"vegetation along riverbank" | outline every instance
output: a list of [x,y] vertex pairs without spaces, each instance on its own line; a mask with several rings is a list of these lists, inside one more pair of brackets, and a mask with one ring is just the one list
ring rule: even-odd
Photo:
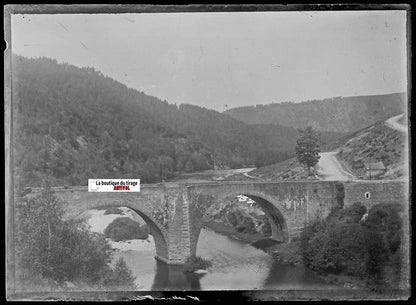
[[258,232],[249,230],[249,221],[245,221],[247,229],[242,229],[243,224],[237,222],[233,225],[228,221],[210,220],[204,222],[204,226],[218,233],[243,243],[247,243],[262,250],[284,264],[302,265],[316,272],[327,282],[350,288],[379,290],[394,289],[401,289],[401,258],[401,226],[400,205],[392,203],[381,203],[370,208],[368,212],[362,203],[356,203],[350,207],[333,210],[327,218],[313,222],[304,228],[300,238],[288,243],[279,243]]

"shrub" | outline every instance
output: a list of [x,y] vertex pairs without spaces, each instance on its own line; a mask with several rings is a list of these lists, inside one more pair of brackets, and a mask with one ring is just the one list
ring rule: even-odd
[[263,217],[263,225],[261,229],[261,231],[262,235],[266,237],[270,237],[272,234],[272,229],[270,224],[267,218],[268,217]]
[[118,217],[114,221],[110,223],[104,231],[105,236],[115,241],[122,241],[134,239],[145,239],[148,237],[148,233],[143,230],[140,224],[128,217]]
[[325,224],[323,220],[318,219],[312,222],[311,222],[304,227],[301,233],[300,238],[300,245],[301,251],[303,258],[303,260],[306,266],[311,267],[311,263],[315,254],[319,250],[314,248],[317,247],[311,242],[312,238],[319,233],[325,230]]
[[343,216],[345,217],[349,217],[350,218],[349,220],[355,223],[357,223],[361,220],[365,213],[366,213],[367,209],[361,202],[357,202],[352,205],[344,210]]
[[240,210],[236,209],[232,209],[232,210],[226,212],[225,217],[225,218],[229,224],[235,228],[238,232],[247,233],[257,233],[255,226],[255,224],[252,218],[243,214]]
[[328,221],[335,222],[336,222],[359,223],[367,209],[366,208],[362,203],[358,202],[357,202],[352,205],[348,207],[344,208],[338,208],[332,209],[329,215],[328,216]]
[[257,233],[253,219],[251,217],[243,216],[242,216],[236,228],[238,232],[247,233]]
[[382,203],[372,207],[369,211],[368,216],[366,219],[365,224],[370,230],[376,230],[384,235],[384,239],[389,251],[393,253],[399,249],[401,243],[402,227],[402,221],[400,216],[401,208],[402,208],[400,204],[392,203]]
[[105,285],[113,290],[118,290],[135,289],[135,283],[134,285],[135,278],[132,274],[131,270],[130,270],[122,257],[116,263],[113,270],[110,274],[105,280]]
[[367,282],[370,286],[374,286],[379,287],[382,281],[382,273],[384,264],[386,260],[385,251],[385,246],[382,235],[378,232],[374,230],[370,229],[367,233],[367,256],[365,262],[365,271],[367,275]]
[[206,269],[210,267],[212,265],[211,262],[200,257],[196,256],[192,256],[188,258],[185,263],[183,269],[184,272],[193,272],[199,269]]

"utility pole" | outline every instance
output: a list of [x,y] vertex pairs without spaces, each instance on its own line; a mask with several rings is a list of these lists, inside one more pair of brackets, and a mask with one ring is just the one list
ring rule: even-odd
[[371,173],[371,157],[369,154],[369,180],[372,180]]

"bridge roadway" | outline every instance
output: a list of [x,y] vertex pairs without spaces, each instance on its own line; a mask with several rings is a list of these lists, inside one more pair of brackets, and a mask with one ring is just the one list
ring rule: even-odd
[[[148,225],[155,242],[156,258],[169,264],[184,264],[187,258],[196,254],[196,250],[199,234],[202,227],[202,219],[212,205],[216,202],[239,195],[244,195],[256,201],[269,219],[272,229],[272,238],[284,242],[289,242],[295,237],[299,236],[301,230],[306,223],[318,217],[325,217],[332,208],[347,206],[359,201],[369,207],[373,204],[389,201],[402,203],[407,202],[408,186],[408,181],[327,181],[306,180],[302,181],[255,181],[223,182],[182,184],[178,183],[148,184],[143,184],[139,193],[119,192],[88,192],[88,187],[56,187],[52,188],[59,199],[63,202],[66,212],[65,217],[69,218],[76,217],[86,211],[92,209],[108,207],[128,207],[141,216]],[[40,188],[33,188],[31,193],[25,196],[33,196],[40,192]]]

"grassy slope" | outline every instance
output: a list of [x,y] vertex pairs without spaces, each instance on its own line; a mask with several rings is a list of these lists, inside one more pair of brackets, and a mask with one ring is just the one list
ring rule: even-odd
[[[300,164],[296,158],[291,158],[285,161],[275,164],[258,168],[248,173],[251,176],[266,180],[292,180],[307,179],[307,172],[305,168]],[[230,177],[230,180],[237,180],[236,177]],[[251,178],[245,177],[240,180],[246,180]]]
[[387,172],[378,178],[383,179],[393,179],[403,177],[405,174],[405,149],[407,140],[405,135],[399,131],[390,128],[385,125],[384,122],[379,122],[374,125],[364,129],[354,134],[352,138],[340,147],[340,152],[337,157],[346,164],[348,168],[352,170],[358,177],[364,177],[365,173],[364,169],[354,169],[353,166],[354,160],[356,161],[367,162],[369,159],[373,162],[378,161],[382,161],[387,168]]

